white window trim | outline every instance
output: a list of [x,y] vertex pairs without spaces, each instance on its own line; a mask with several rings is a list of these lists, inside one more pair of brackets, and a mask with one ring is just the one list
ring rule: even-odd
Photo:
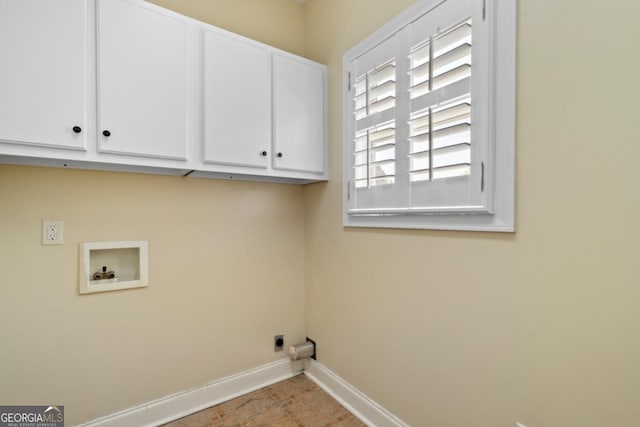
[[345,53],[343,59],[343,225],[349,227],[371,227],[451,230],[515,232],[515,139],[516,41],[516,5],[514,0],[473,0],[484,1],[487,18],[492,23],[493,39],[493,86],[490,98],[490,109],[493,120],[490,124],[493,129],[493,167],[485,172],[485,186],[493,186],[493,213],[462,214],[458,212],[447,212],[432,214],[418,214],[404,213],[396,215],[383,215],[377,216],[348,214],[349,198],[351,190],[349,180],[351,166],[350,155],[351,137],[347,120],[351,120],[348,66],[352,60],[391,36],[416,19],[444,1],[442,0],[421,0],[389,22],[369,37]]

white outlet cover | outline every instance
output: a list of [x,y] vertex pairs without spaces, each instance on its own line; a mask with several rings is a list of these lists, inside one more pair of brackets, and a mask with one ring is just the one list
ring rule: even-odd
[[62,245],[64,242],[64,222],[61,220],[42,220],[42,245]]
[[516,425],[516,427],[528,427],[524,425],[524,424],[517,422]]

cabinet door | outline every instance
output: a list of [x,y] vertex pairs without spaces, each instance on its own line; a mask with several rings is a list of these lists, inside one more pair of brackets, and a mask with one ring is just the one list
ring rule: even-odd
[[274,53],[273,62],[274,84],[273,89],[274,103],[274,145],[275,151],[274,168],[298,171],[304,171],[322,173],[324,168],[324,70],[320,67],[301,60]]
[[261,47],[225,34],[209,31],[204,31],[204,162],[266,168],[269,162],[271,143],[271,63],[270,52]]
[[187,113],[187,52],[188,24],[163,10],[139,1],[119,0],[98,0],[98,146],[100,152],[118,153],[163,158],[186,159],[188,122]]
[[0,141],[75,149],[86,149],[87,55],[87,5],[85,0],[0,0]]

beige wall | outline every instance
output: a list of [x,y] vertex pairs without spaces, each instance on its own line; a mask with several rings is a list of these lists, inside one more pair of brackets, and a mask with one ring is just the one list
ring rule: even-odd
[[[0,165],[0,404],[64,404],[68,426],[197,386],[286,357],[285,353],[273,353],[272,336],[283,332],[288,343],[304,340],[304,242],[303,191],[300,186],[236,182]],[[150,288],[82,296],[77,293],[78,241],[148,239],[150,255]],[[189,10],[196,18],[209,19],[202,6],[208,4],[217,24],[279,47],[298,52],[302,50],[302,8],[286,0],[200,2],[183,0],[157,3]],[[46,247],[40,245],[41,219],[60,219],[65,221],[65,245]]]
[[[317,340],[320,361],[413,426],[514,426],[517,419],[531,427],[624,427],[640,423],[640,317],[637,309],[640,299],[635,259],[640,252],[640,201],[636,176],[640,133],[634,125],[640,88],[636,79],[639,2],[616,0],[605,5],[565,0],[519,0],[517,234],[346,229],[341,227],[341,131],[340,78],[342,53],[410,4],[412,0],[312,0],[302,9],[288,0],[155,0],[159,4],[329,65],[331,182],[304,187],[0,165],[0,403],[64,403],[70,425],[214,380],[280,358],[271,348],[271,335],[281,331],[294,341],[307,334]],[[149,239],[151,286],[147,289],[77,296],[77,242],[113,239]],[[40,247],[40,220],[65,220],[65,246]],[[370,12],[355,20],[354,13],[366,5]],[[117,204],[101,206],[95,202],[100,196]],[[610,65],[623,63],[614,73]]]
[[304,55],[304,16],[303,7],[294,3],[293,0],[148,0],[151,2],[224,29],[299,55]]
[[[307,334],[318,342],[318,360],[413,426],[513,427],[518,420],[531,427],[618,427],[640,424],[640,327],[637,258],[640,253],[640,195],[637,176],[640,141],[637,119],[640,89],[637,77],[640,3],[632,0],[616,0],[608,3],[547,0],[518,0],[517,234],[505,234],[361,229],[344,229],[341,224],[341,55],[410,4],[411,0],[311,0],[305,8],[307,56],[330,65],[330,120],[331,182],[305,188],[306,230]],[[365,7],[369,12],[354,18]]]

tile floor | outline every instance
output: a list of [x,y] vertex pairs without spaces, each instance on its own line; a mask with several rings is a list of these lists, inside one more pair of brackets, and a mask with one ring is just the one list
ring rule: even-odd
[[265,427],[269,426],[286,427],[367,427],[363,423],[304,375],[299,375],[290,379],[198,412],[165,425],[165,427],[198,427],[202,426],[219,427]]

